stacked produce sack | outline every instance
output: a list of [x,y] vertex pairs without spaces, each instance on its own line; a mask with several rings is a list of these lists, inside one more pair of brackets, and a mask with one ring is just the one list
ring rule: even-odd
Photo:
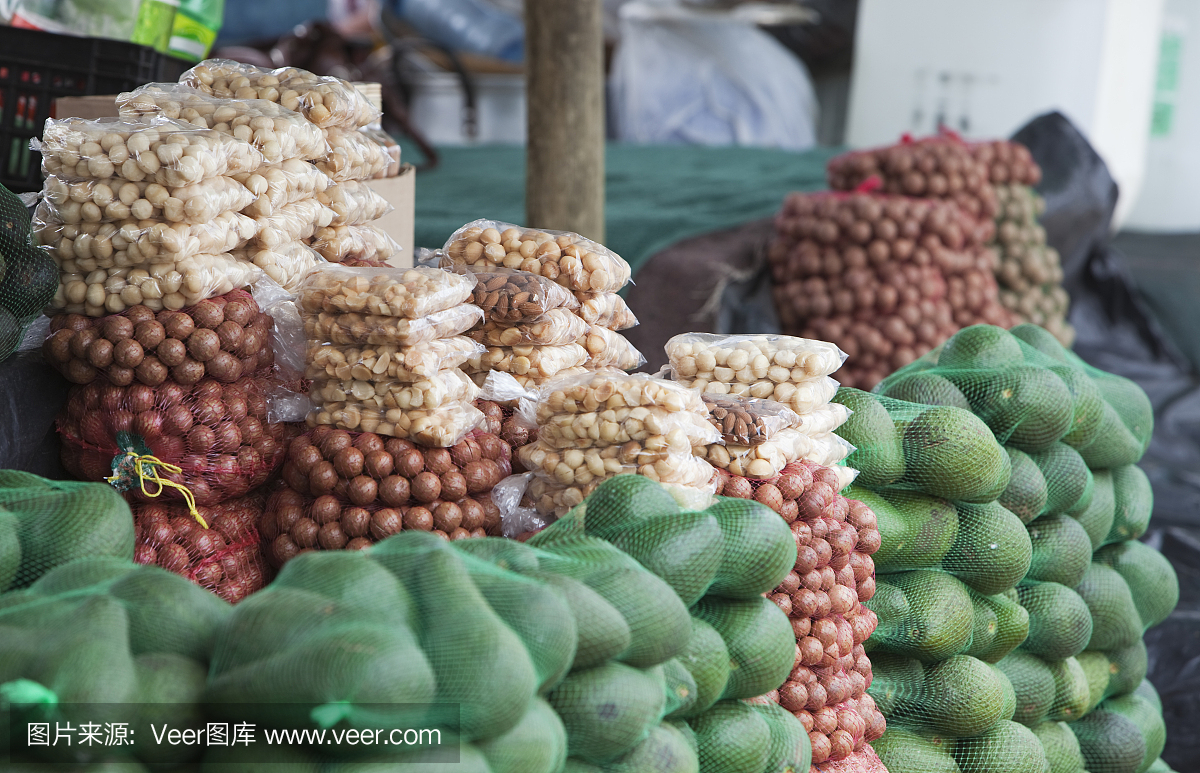
[[521,404],[524,422],[537,428],[537,440],[515,451],[523,466],[533,474],[524,497],[542,517],[564,515],[608,478],[633,473],[694,492],[702,498],[710,491],[713,469],[709,463],[693,455],[692,448],[720,440],[720,434],[708,420],[708,412],[698,392],[683,385],[644,374],[628,374],[612,368],[555,377],[543,386],[537,400]]
[[[843,385],[869,388],[898,367],[905,366],[964,326],[978,322],[1011,323],[1010,313],[1000,304],[994,275],[996,252],[983,248],[994,231],[990,212],[983,221],[950,201],[860,192],[846,193],[790,194],[776,220],[776,237],[769,250],[776,306],[784,333],[833,342],[848,354],[847,365],[837,374]],[[836,183],[836,159],[831,164],[831,182]],[[855,154],[854,158],[871,159],[870,154]]]
[[783,336],[688,333],[673,337],[666,345],[672,376],[678,382],[701,391],[710,414],[710,420],[722,435],[716,441],[696,448],[694,453],[728,474],[762,480],[778,476],[786,465],[802,459],[829,466],[841,461],[852,449],[832,431],[847,419],[848,411],[841,405],[829,405],[838,383],[828,376],[846,360],[846,355],[831,343]]
[[[488,346],[486,352],[469,360],[467,371],[481,380],[490,370],[512,374],[524,388],[538,387],[552,377],[611,367],[628,370],[643,364],[644,358],[618,331],[638,324],[622,298],[615,293],[627,284],[632,272],[627,262],[603,246],[573,233],[527,229],[496,221],[478,220],[463,226],[452,235],[442,250],[443,266],[478,273],[486,318],[476,338]],[[572,300],[549,290],[545,283],[534,279],[545,279],[570,291]],[[536,319],[520,310],[524,303],[535,304],[528,309]],[[511,301],[517,300],[516,314]]]
[[57,265],[41,250],[32,244],[30,215],[22,200],[6,188],[0,185],[0,362],[18,349],[26,329],[52,301],[59,285],[59,273]]
[[[985,325],[964,329],[935,351],[881,383],[878,391],[938,405],[927,412],[973,411],[1003,445],[1011,477],[996,500],[1025,525],[1030,546],[1027,573],[1009,598],[1018,602],[1029,631],[1010,642],[1018,647],[996,663],[1016,691],[1015,721],[1032,728],[1054,770],[1145,771],[1154,763],[1166,742],[1161,710],[1152,686],[1144,682],[1146,655],[1141,633],[1166,617],[1178,599],[1178,583],[1167,560],[1135,539],[1146,531],[1153,504],[1149,481],[1136,465],[1149,442],[1154,418],[1148,398],[1132,381],[1088,367],[1039,326],[1021,325],[1009,332]],[[877,569],[884,572],[889,545],[918,545],[929,556],[934,531],[915,532],[911,515],[889,527],[879,515],[884,548],[875,557]],[[937,545],[952,544],[940,564],[968,582],[950,560],[978,572],[980,556],[1006,543],[994,537],[967,562],[958,550],[964,539],[961,506],[957,536],[938,528]],[[899,703],[927,704],[953,684],[949,681],[932,683],[926,669],[925,696],[905,699],[903,685],[894,688]],[[973,742],[965,751],[960,740],[954,756],[990,756],[998,746]],[[958,479],[983,470],[980,465],[960,466]],[[912,468],[898,467],[899,484],[914,478]],[[915,421],[904,429],[902,446],[908,448]],[[1015,576],[1018,563],[1014,555],[1005,565]],[[940,616],[946,614],[945,597],[936,601]],[[897,754],[909,744],[896,741]]]
[[778,512],[792,532],[797,548],[796,563],[770,597],[790,618],[798,647],[797,658],[786,683],[767,697],[795,714],[809,731],[816,770],[871,770],[880,763],[868,745],[883,734],[886,722],[866,688],[872,681],[871,661],[863,645],[879,623],[874,613],[864,605],[875,593],[874,565],[871,557],[881,546],[874,514],[866,504],[840,496],[845,468],[827,467],[807,462],[788,464],[779,476],[764,481],[734,475],[721,477],[718,495],[755,500]]

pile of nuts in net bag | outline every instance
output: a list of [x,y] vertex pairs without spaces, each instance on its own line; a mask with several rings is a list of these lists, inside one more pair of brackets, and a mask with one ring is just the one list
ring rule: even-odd
[[309,272],[301,287],[297,305],[306,332],[308,370],[314,407],[307,420],[310,427],[324,425],[410,440],[420,446],[452,447],[484,420],[482,413],[472,405],[479,389],[458,367],[483,347],[463,335],[481,320],[483,311],[468,302],[476,285],[473,278],[433,268],[356,268],[325,264]]
[[869,388],[897,368],[907,364],[963,327],[982,322],[1011,327],[1013,315],[1000,304],[995,276],[996,252],[985,247],[995,228],[985,199],[968,198],[989,213],[986,221],[977,220],[957,204],[947,201],[858,192],[789,195],[776,219],[776,236],[769,250],[776,306],[784,332],[833,342],[850,356],[846,366],[837,375],[843,384]]
[[543,517],[558,517],[580,502],[604,480],[620,474],[636,473],[676,487],[710,493],[714,472],[711,465],[692,454],[692,447],[716,441],[720,432],[708,421],[706,408],[698,391],[641,373],[630,374],[611,368],[557,377],[544,384],[536,401],[523,402],[519,413],[528,425],[537,426],[537,440],[514,451],[523,466],[533,474],[523,499]]
[[486,317],[475,336],[489,351],[470,362],[468,370],[481,381],[491,369],[511,373],[523,387],[535,387],[556,376],[609,367],[629,370],[645,362],[640,352],[616,331],[637,325],[637,321],[617,292],[630,280],[631,270],[627,262],[603,246],[573,233],[540,231],[489,220],[475,220],[454,232],[442,250],[442,263],[446,267],[473,272],[477,276],[476,303],[484,308]]

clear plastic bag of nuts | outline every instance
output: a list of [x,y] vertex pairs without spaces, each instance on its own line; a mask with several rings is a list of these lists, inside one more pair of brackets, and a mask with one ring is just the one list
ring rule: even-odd
[[229,177],[217,176],[189,185],[171,188],[149,181],[132,182],[118,178],[98,180],[69,181],[52,175],[44,181],[43,200],[39,208],[44,219],[67,224],[123,221],[129,219],[205,224],[225,211],[240,211],[254,201],[254,194],[238,181]]
[[169,187],[182,187],[212,177],[248,172],[258,168],[264,161],[262,154],[248,143],[231,136],[183,122],[157,116],[137,119],[105,118],[90,120],[71,118],[47,120],[41,140],[33,143],[41,153],[44,173],[66,179],[103,179],[118,177],[134,182],[151,181]]
[[242,100],[264,99],[300,113],[309,121],[323,128],[335,126],[362,127],[379,121],[380,113],[350,82],[332,77],[322,76],[294,67],[267,69],[224,59],[208,59],[197,64],[182,75],[179,82],[212,96]]
[[537,318],[553,310],[564,309],[573,311],[579,309],[580,303],[566,288],[542,276],[514,269],[496,268],[480,271],[463,266],[454,266],[454,272],[473,274],[476,281],[473,303],[483,309],[488,321],[500,324],[514,324]]
[[549,309],[545,314],[517,323],[501,323],[486,320],[468,334],[475,340],[489,346],[545,345],[561,345],[575,342],[588,333],[589,326],[573,312],[566,309]]
[[720,432],[725,443],[734,445],[757,446],[771,439],[778,431],[799,426],[800,417],[786,405],[770,400],[732,396],[705,394],[701,396],[709,411],[709,420]]
[[235,175],[234,179],[243,184],[255,197],[242,211],[252,217],[270,217],[283,207],[297,201],[317,196],[328,188],[332,181],[309,163],[296,158],[275,164],[265,165],[252,172]]
[[327,260],[333,263],[340,263],[353,260],[360,261],[383,261],[399,253],[402,248],[393,238],[376,225],[370,224],[360,225],[331,225],[318,229],[309,244]]
[[578,313],[587,323],[617,331],[637,326],[639,322],[622,297],[614,293],[575,292],[576,298],[582,303]]
[[777,383],[788,382],[796,383],[832,374],[841,367],[847,356],[833,343],[780,335],[726,335],[702,333],[686,333],[670,338],[665,348],[676,378],[680,380],[699,380],[746,384],[767,380]]
[[725,470],[732,474],[754,479],[767,479],[778,475],[787,464],[811,456],[818,443],[797,430],[786,428],[775,433],[772,439],[753,446],[723,443],[712,444],[696,450],[696,455],[705,459],[715,467]]
[[[690,386],[711,394],[746,396],[772,400],[785,404],[801,416],[825,406],[837,391],[840,383],[829,377],[821,377],[798,383],[788,382],[777,383],[769,380],[746,383],[730,383],[697,379],[690,382]],[[680,383],[688,383],[685,379]]]
[[334,212],[313,198],[299,200],[278,208],[270,216],[254,218],[259,230],[253,240],[257,247],[270,249],[275,248],[284,242],[308,239],[319,229],[327,225],[332,219]]
[[129,307],[141,304],[155,311],[164,309],[177,310],[254,283],[263,273],[258,267],[238,260],[227,254],[195,254],[170,262],[149,264],[145,267],[131,267],[98,269],[85,273],[63,273],[49,313],[67,312],[95,316],[120,313]]
[[612,367],[624,370],[631,370],[645,364],[646,360],[639,350],[630,342],[618,333],[597,325],[591,325],[585,336],[581,336],[578,342],[586,348],[589,354],[588,368]]
[[444,258],[449,264],[482,267],[502,266],[545,276],[574,291],[597,293],[617,291],[630,281],[631,271],[629,264],[604,246],[573,233],[537,230],[489,220],[477,220],[458,229],[449,239],[443,249]]
[[809,452],[798,458],[824,466],[831,467],[838,465],[855,450],[854,446],[839,436],[833,433],[810,436],[811,447]]
[[426,267],[402,268],[353,268],[336,265],[324,265],[306,278],[299,293],[299,308],[306,313],[361,313],[417,319],[461,305],[471,298],[474,282],[471,277]]
[[808,435],[813,436],[831,433],[843,424],[853,413],[850,409],[843,405],[831,402],[800,416],[795,428]]
[[375,140],[361,131],[331,128],[326,130],[326,138],[330,147],[329,154],[315,162],[316,167],[336,182],[370,179],[387,168],[391,162],[391,158],[386,149]]
[[169,262],[195,253],[225,253],[242,245],[255,235],[257,228],[255,221],[239,213],[224,212],[204,224],[168,223],[151,220],[128,220],[112,223],[86,223],[66,224],[53,220],[44,201],[38,205],[31,225],[34,244],[45,248],[66,273],[88,272],[101,268],[115,268]]
[[706,420],[707,410],[699,392],[677,382],[666,381],[643,373],[629,374],[612,368],[552,380],[544,386],[531,416],[523,410],[529,423],[539,425],[547,423],[553,415],[597,412],[603,405],[608,409],[654,407],[666,412],[689,412],[695,414],[714,436],[713,443],[717,435]]
[[[661,408],[642,406],[607,407],[602,405],[597,411],[562,413],[548,417],[546,421],[538,425],[539,435],[548,446],[562,449],[599,447],[623,445],[631,442],[656,450],[667,449],[679,454],[689,454],[693,447],[718,442],[720,438],[718,431],[700,415],[685,411],[670,412]],[[523,411],[521,415],[527,420],[527,414]]]
[[264,273],[286,290],[293,293],[297,291],[307,274],[318,265],[326,263],[319,254],[301,242],[291,241],[282,243],[274,249],[253,249],[235,250],[232,254],[235,258],[252,263],[262,269]]
[[275,102],[257,99],[231,99],[213,96],[179,83],[149,83],[129,92],[119,93],[116,102],[121,117],[133,118],[159,115],[230,135],[250,143],[262,153],[266,162],[272,164],[291,159],[314,160],[328,154],[329,148],[323,132],[302,115]]
[[311,398],[318,403],[334,403],[350,401],[384,410],[395,408],[407,410],[440,408],[453,402],[472,401],[478,396],[480,389],[458,369],[449,369],[419,381],[411,382],[393,382],[366,380],[339,381],[335,380],[314,381],[310,390]]
[[342,346],[321,342],[310,342],[306,354],[307,366],[305,376],[311,379],[328,379],[366,381],[417,381],[434,376],[442,370],[460,366],[471,356],[485,350],[483,346],[464,336],[457,336],[432,340],[417,347],[401,347],[392,345],[366,346]]
[[636,472],[661,482],[683,485],[703,485],[713,477],[712,467],[708,463],[693,456],[689,451],[681,454],[667,449],[656,450],[645,448],[637,443],[582,449],[576,448],[556,449],[540,439],[517,450],[518,459],[529,470],[562,485],[584,486],[624,473]]
[[368,223],[381,217],[394,209],[388,201],[365,182],[356,180],[334,183],[317,196],[320,201],[336,213],[331,225],[355,225]]
[[557,346],[520,345],[511,347],[499,346],[488,347],[484,353],[472,356],[463,368],[469,373],[477,373],[495,370],[507,372],[516,376],[551,377],[566,369],[583,365],[587,359],[587,351],[576,343]]
[[[585,366],[576,366],[558,371],[555,375],[551,376],[524,374],[506,373],[502,371],[486,371],[471,373],[470,377],[480,388],[485,388],[489,375],[501,373],[512,378],[523,390],[535,392],[552,379],[563,376],[578,375],[589,372]],[[511,407],[515,407],[516,401],[507,401],[512,403]]]
[[452,403],[437,409],[406,410],[397,408],[382,410],[352,402],[328,403],[313,409],[306,420],[310,427],[328,425],[349,430],[356,430],[407,439],[424,446],[451,447],[484,422],[484,414],[469,403]]
[[482,313],[476,306],[460,305],[416,319],[360,313],[331,314],[322,312],[316,314],[300,311],[305,323],[305,333],[308,340],[325,341],[337,344],[390,344],[402,346],[414,346],[438,339],[459,335],[477,324],[482,319]]

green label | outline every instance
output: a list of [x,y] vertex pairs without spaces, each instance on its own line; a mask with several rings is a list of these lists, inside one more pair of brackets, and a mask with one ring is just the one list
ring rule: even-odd
[[152,47],[164,53],[167,49],[176,12],[177,0],[142,0],[139,10],[131,42]]
[[1156,76],[1155,99],[1152,111],[1151,137],[1166,137],[1172,133],[1174,114],[1174,104],[1179,88],[1180,71],[1183,45],[1182,35],[1168,32],[1163,34],[1160,44],[1160,54]]
[[192,61],[201,61],[206,57],[217,36],[217,30],[211,28],[184,13],[180,12],[175,15],[169,42],[169,54]]

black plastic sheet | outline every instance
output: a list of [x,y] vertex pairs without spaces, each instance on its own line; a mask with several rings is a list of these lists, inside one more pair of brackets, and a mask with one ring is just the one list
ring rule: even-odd
[[59,460],[60,443],[54,426],[55,417],[65,404],[70,384],[56,371],[44,362],[40,350],[18,352],[0,363],[0,469],[19,469],[53,479],[70,479]]

